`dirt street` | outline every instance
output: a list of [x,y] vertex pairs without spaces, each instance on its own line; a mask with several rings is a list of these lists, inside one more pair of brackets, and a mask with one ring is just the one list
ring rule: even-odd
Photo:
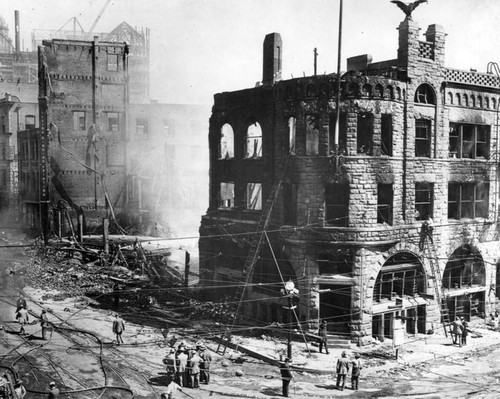
[[[165,389],[166,375],[162,359],[170,342],[183,340],[192,345],[201,338],[212,351],[218,346],[208,339],[208,326],[205,334],[199,334],[204,325],[193,325],[195,333],[185,328],[170,328],[167,335],[158,320],[139,319],[137,314],[122,314],[127,324],[124,335],[125,345],[116,346],[111,328],[113,311],[97,308],[95,302],[83,297],[46,300],[47,291],[24,286],[26,267],[34,260],[25,255],[25,248],[16,244],[23,244],[22,236],[4,232],[0,237],[2,241],[0,268],[2,294],[0,304],[1,327],[0,336],[1,367],[8,372],[18,374],[28,391],[28,398],[46,397],[49,381],[56,381],[62,392],[74,398],[142,398],[158,398]],[[322,398],[341,397],[364,398],[500,398],[500,346],[495,346],[500,335],[496,333],[485,338],[471,338],[469,347],[452,347],[445,338],[437,335],[429,341],[417,341],[405,347],[398,362],[390,358],[370,355],[370,351],[363,349],[362,356],[365,366],[361,374],[359,391],[351,391],[349,377],[344,391],[335,390],[334,375],[295,371],[291,389],[291,398]],[[203,385],[198,389],[187,388],[177,394],[177,398],[281,398],[281,381],[277,368],[228,349],[224,357],[214,354],[211,385]],[[14,320],[15,303],[22,289],[28,296],[31,323],[26,326],[26,335],[19,335],[19,326]],[[316,353],[318,347],[312,347],[312,355],[320,371],[332,370],[341,349],[332,348],[329,356]],[[47,308],[49,320],[56,326],[46,340],[41,339],[41,329],[37,318],[43,308]],[[298,357],[303,350],[297,342],[293,344]],[[254,344],[263,348],[265,341],[254,338]],[[480,330],[483,326],[479,320],[473,328]],[[281,347],[282,343],[268,343]],[[428,358],[435,351],[435,359]]]

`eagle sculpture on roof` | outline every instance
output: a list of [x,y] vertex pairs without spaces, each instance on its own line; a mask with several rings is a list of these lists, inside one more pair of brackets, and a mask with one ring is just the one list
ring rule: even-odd
[[397,5],[405,14],[407,19],[412,21],[411,14],[413,11],[419,4],[423,3],[427,3],[427,0],[418,0],[414,2],[407,4],[397,0],[392,0],[391,3],[393,3]]

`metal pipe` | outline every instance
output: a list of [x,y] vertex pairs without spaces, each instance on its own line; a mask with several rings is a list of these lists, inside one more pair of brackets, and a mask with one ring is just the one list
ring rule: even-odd
[[[97,45],[96,44],[98,37],[94,35],[94,39],[92,42],[92,122],[95,128],[96,126],[96,49]],[[99,208],[98,207],[97,192],[97,174],[98,173],[94,172],[94,201],[95,209]],[[97,171],[96,158],[96,145],[95,140],[93,144],[94,148],[94,170]]]
[[21,51],[20,44],[20,25],[19,10],[15,10],[15,50],[16,52],[20,52]]

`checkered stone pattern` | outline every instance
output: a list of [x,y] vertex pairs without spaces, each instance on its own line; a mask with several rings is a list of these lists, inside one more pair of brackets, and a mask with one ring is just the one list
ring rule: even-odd
[[423,42],[419,42],[419,57],[433,60],[434,58],[434,47],[433,43]]
[[462,83],[472,84],[481,86],[494,87],[498,87],[500,84],[500,79],[493,75],[459,70],[447,69],[445,75],[445,80],[450,81]]

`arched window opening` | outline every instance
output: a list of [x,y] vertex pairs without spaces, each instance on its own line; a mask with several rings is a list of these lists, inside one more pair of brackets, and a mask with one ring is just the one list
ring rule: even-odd
[[229,159],[234,157],[234,133],[232,128],[230,124],[227,123],[222,126],[221,131],[220,145],[219,154],[219,159]]
[[319,155],[319,121],[317,115],[306,115],[306,155]]
[[362,95],[365,96],[371,96],[372,94],[372,86],[368,84],[364,84],[362,90]]
[[450,92],[448,92],[448,104],[453,105],[453,94]]
[[262,130],[260,124],[257,122],[253,122],[255,123],[250,124],[247,130],[246,141],[246,158],[257,158],[262,157]]
[[453,289],[470,288],[485,286],[485,267],[482,257],[478,254],[473,252],[469,245],[465,245],[455,250],[447,262],[444,272],[442,284],[443,284],[443,288],[453,290]]
[[415,95],[415,103],[426,104],[436,104],[436,97],[433,88],[428,84],[421,84],[417,89]]
[[296,140],[296,118],[291,116],[288,120],[288,137],[289,153],[291,154],[295,154]]
[[377,84],[375,88],[375,95],[376,97],[380,97],[383,98],[383,93],[384,91],[382,85],[378,84]]
[[456,96],[456,104],[460,106],[461,104],[461,97],[459,93],[457,93]]

